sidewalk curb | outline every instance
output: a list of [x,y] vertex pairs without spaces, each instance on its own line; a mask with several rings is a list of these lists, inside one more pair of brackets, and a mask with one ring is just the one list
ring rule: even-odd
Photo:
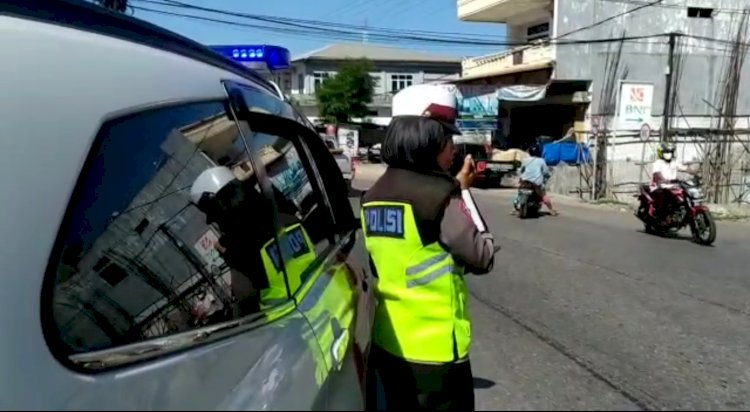
[[[602,210],[618,211],[622,213],[635,213],[638,204],[637,201],[627,202],[619,201],[608,199],[593,201],[572,196],[555,193],[549,193],[553,202],[586,207]],[[738,207],[734,205],[727,206],[715,204],[706,204],[717,221],[750,222],[750,207]],[[499,189],[479,190],[474,193],[478,193],[503,197],[510,199],[515,195],[515,189],[504,189]]]

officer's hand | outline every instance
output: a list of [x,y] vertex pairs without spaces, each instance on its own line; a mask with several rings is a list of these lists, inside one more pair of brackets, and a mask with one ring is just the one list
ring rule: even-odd
[[475,178],[475,165],[471,155],[467,155],[465,158],[464,163],[462,168],[457,175],[456,178],[459,182],[462,189],[469,189],[472,185]]

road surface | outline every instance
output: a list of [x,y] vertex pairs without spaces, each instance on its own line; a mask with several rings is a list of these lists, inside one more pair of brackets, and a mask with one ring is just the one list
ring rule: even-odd
[[[558,205],[562,216],[523,221],[509,215],[511,192],[475,190],[478,203],[501,249],[496,258],[495,269],[488,275],[469,278],[474,339],[472,355],[478,410],[598,409],[613,410],[704,409],[750,409],[750,225],[737,223],[719,223],[716,247],[704,247],[693,244],[687,238],[667,239],[645,235],[633,215],[594,206],[584,206],[569,202]],[[366,189],[383,168],[366,166],[355,186]]]

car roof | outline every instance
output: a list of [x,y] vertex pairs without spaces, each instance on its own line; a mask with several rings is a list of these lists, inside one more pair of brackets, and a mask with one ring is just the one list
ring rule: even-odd
[[0,5],[0,15],[7,15],[59,25],[108,36],[170,52],[202,62],[246,78],[278,95],[277,89],[268,81],[254,71],[215,52],[208,47],[188,38],[142,20],[131,17],[123,13],[114,12],[99,6],[76,0],[4,0]]

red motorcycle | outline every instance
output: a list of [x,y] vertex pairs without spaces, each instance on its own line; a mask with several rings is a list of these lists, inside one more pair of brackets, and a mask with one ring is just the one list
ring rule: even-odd
[[[716,227],[714,219],[708,207],[703,204],[703,192],[701,186],[701,180],[699,176],[695,176],[689,179],[672,181],[673,187],[662,189],[661,193],[652,193],[647,185],[641,186],[639,197],[640,203],[636,216],[644,223],[646,233],[659,235],[661,236],[678,231],[689,226],[692,234],[693,241],[702,245],[710,245],[716,240]],[[671,193],[671,199],[656,199],[656,196],[668,197]],[[661,204],[661,209],[656,208]]]

